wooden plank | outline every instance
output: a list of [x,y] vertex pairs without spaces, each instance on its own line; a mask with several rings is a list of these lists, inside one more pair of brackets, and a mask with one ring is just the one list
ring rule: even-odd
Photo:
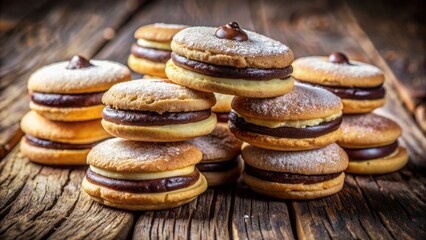
[[[372,177],[352,176],[347,177],[344,189],[337,195],[327,198],[311,201],[292,202],[291,209],[295,215],[297,230],[297,236],[303,239],[326,238],[423,238],[426,234],[424,213],[426,209],[424,197],[419,197],[418,192],[425,189],[425,179],[412,172],[413,169],[407,168],[404,171],[388,175]],[[253,4],[253,14],[257,20],[256,29],[288,44],[297,57],[311,55],[325,55],[335,51],[344,51],[352,58],[359,59],[365,61],[372,61],[359,44],[359,36],[350,34],[354,29],[355,22],[347,17],[348,13],[344,6],[338,2],[329,2],[317,1],[313,3],[308,1],[300,1],[294,5],[284,1],[268,1],[267,3],[258,1]],[[395,119],[403,126],[404,130],[401,143],[409,148],[411,156],[410,162],[422,163],[426,155],[425,138],[407,113],[399,103],[395,91],[386,83],[389,105],[381,111]],[[329,9],[328,5],[334,5],[333,9]]]
[[[1,158],[16,144],[15,139],[19,138],[20,134],[16,137],[19,127],[19,120],[28,109],[28,98],[26,85],[28,77],[32,72],[46,64],[67,59],[76,53],[91,57],[114,35],[116,29],[124,23],[132,12],[136,10],[141,2],[139,1],[128,0],[124,3],[111,0],[105,1],[89,1],[80,0],[71,2],[63,1],[54,1],[48,11],[40,11],[26,18],[28,20],[19,25],[2,38],[2,47],[0,51],[0,98],[0,140]],[[72,6],[80,6],[78,9]],[[86,11],[80,11],[83,7]]]

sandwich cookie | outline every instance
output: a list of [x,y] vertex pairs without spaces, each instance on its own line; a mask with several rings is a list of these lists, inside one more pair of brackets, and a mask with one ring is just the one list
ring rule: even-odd
[[234,96],[230,95],[227,95],[218,93],[214,93],[216,98],[216,103],[212,108],[212,112],[214,112],[216,114],[218,122],[224,122],[224,123],[228,122],[229,118],[229,113],[231,109],[231,103]]
[[361,62],[349,60],[344,53],[336,52],[327,57],[305,57],[297,59],[293,64],[294,68],[293,77],[300,81],[314,85],[318,85],[337,95],[342,99],[343,107],[343,113],[347,114],[364,113],[368,113],[385,104],[385,88],[382,86],[385,79],[383,72],[377,67]]
[[230,113],[229,129],[239,139],[252,145],[267,149],[289,151],[295,151],[319,148],[334,142],[340,137],[341,133],[340,125],[342,121],[342,105],[339,97],[321,88],[298,83],[290,93],[277,97],[264,99],[258,98],[254,98],[234,97],[232,104],[233,109]]
[[245,163],[243,178],[245,183],[255,192],[268,196],[283,199],[312,199],[324,197],[334,194],[341,190],[344,184],[344,179],[345,175],[343,171],[348,167],[348,158],[344,150],[340,148],[337,144],[333,143],[325,147],[313,150],[294,152],[288,152],[269,150],[259,148],[249,145],[245,146],[242,151],[242,157]]
[[28,82],[28,87],[31,100],[30,104],[30,108],[46,118],[57,121],[83,121],[87,120],[100,119],[103,107],[102,102],[102,95],[113,85],[117,83],[127,81],[131,79],[131,73],[129,69],[121,64],[109,61],[95,60],[88,60],[80,56],[76,55],[68,62],[64,61],[46,66],[38,70],[31,75]]
[[202,154],[196,147],[186,142],[166,143],[159,143],[137,142],[122,139],[114,138],[97,145],[90,152],[87,158],[87,162],[90,166],[82,183],[82,188],[93,200],[112,207],[131,210],[155,210],[173,208],[190,202],[207,189],[207,182],[205,178],[194,166],[201,160]]
[[390,173],[398,170],[405,166],[409,157],[406,149],[398,145],[397,138],[401,135],[402,131],[399,125],[395,122],[382,116],[372,113],[360,115],[349,115],[344,117],[342,125],[343,134],[337,142],[345,150],[349,157],[349,166],[346,171],[350,173],[363,174],[381,174]]
[[179,84],[196,90],[248,97],[264,98],[282,95],[292,90],[295,81],[291,78],[292,69],[291,64],[294,58],[292,52],[288,47],[281,43],[259,34],[241,29],[235,21],[218,28],[206,27],[195,27],[187,28],[175,35],[171,44],[173,52],[166,68],[166,73],[169,79]]
[[200,161],[196,166],[206,178],[209,186],[216,186],[236,181],[241,175],[243,165],[241,159],[237,158],[241,151],[242,142],[235,138],[224,123],[219,123],[215,129],[211,134],[190,140],[189,142],[199,148],[203,154],[201,163]]
[[166,80],[156,79],[148,79],[144,80],[138,80],[117,84],[104,94],[103,101],[106,106],[103,111],[102,116],[103,117],[102,124],[106,131],[115,136],[131,140],[153,142],[170,142],[181,141],[208,134],[214,130],[217,121],[215,114],[211,112],[211,108],[215,103],[215,99],[214,94],[189,89]]
[[166,62],[170,59],[171,53],[171,49],[170,44],[174,35],[178,32],[187,27],[183,25],[158,23],[154,24],[146,25],[137,29],[134,36],[138,41],[131,46],[131,53],[128,60],[128,66],[134,71],[141,74],[146,74],[163,78],[166,78],[165,70]]
[[43,164],[54,165],[75,165],[86,164],[86,156],[92,147],[101,141],[111,137],[103,128],[99,120],[95,120],[80,122],[62,122],[52,121],[42,117],[34,111],[30,111],[21,119],[21,128],[25,135],[21,140],[20,149],[23,154],[28,157],[31,161]]

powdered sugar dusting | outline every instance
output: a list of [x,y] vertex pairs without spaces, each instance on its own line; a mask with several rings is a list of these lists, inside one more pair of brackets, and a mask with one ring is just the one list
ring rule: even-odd
[[336,109],[340,109],[341,105],[340,98],[324,89],[318,87],[314,87],[303,84],[297,83],[292,91],[284,95],[272,98],[267,98],[261,99],[237,97],[234,98],[233,107],[238,113],[238,109],[244,109],[244,111],[250,112],[250,115],[254,117],[269,116],[273,119],[283,119],[283,118],[304,120],[299,118],[308,112],[316,114],[316,118],[325,117],[327,116],[325,110]]
[[322,174],[335,173],[343,171],[346,169],[348,162],[347,156],[344,152],[337,144],[334,143],[319,149],[305,151],[289,152],[269,150],[263,149],[249,145],[243,149],[242,154],[243,159],[250,165],[257,168],[267,170],[271,170],[279,172],[283,172],[305,174]]
[[342,136],[343,139],[358,139],[362,141],[362,139],[374,139],[377,134],[382,134],[395,129],[401,129],[397,123],[392,120],[379,115],[372,113],[367,114],[353,115],[345,115],[341,126],[343,131]]
[[218,38],[214,35],[217,28],[209,27],[190,27],[192,28],[187,28],[181,31],[174,36],[173,41],[180,43],[189,48],[203,51],[207,50],[212,52],[216,51],[223,54],[230,54],[238,56],[251,57],[273,56],[282,55],[288,57],[293,55],[290,49],[286,45],[262,35],[246,30],[244,30],[248,35],[249,40],[241,42],[232,40]]
[[299,67],[301,69],[307,68],[319,74],[323,74],[328,76],[329,80],[336,80],[344,78],[359,79],[369,78],[370,77],[383,76],[383,72],[375,66],[361,62],[351,60],[349,64],[339,64],[333,63],[328,61],[328,57],[314,56],[316,57],[303,57],[295,60],[293,64],[294,70],[293,74],[297,79]]
[[143,169],[147,164],[155,168],[156,161],[175,162],[181,160],[185,161],[187,159],[182,159],[182,155],[190,151],[194,151],[195,147],[188,143],[183,142],[167,143],[136,142],[117,138],[115,138],[103,142],[95,146],[90,152],[87,158],[88,164],[105,169],[110,169],[112,168],[116,171],[125,171],[128,169]]

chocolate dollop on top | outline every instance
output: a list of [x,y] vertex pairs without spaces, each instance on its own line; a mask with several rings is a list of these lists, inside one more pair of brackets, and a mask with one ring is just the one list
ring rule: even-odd
[[221,39],[235,40],[240,42],[248,40],[248,36],[246,32],[239,27],[238,23],[234,22],[230,22],[230,23],[221,26],[216,30],[215,35],[217,37]]
[[74,55],[69,62],[66,68],[67,69],[76,69],[87,68],[93,66],[90,62],[91,61],[79,55]]
[[344,54],[340,52],[333,52],[333,53],[329,55],[329,57],[328,61],[333,63],[342,64],[350,64],[349,61],[348,57]]

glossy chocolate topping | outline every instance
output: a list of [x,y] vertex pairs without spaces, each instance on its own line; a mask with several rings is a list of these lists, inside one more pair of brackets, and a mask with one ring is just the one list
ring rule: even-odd
[[360,161],[373,159],[382,158],[387,156],[393,153],[398,147],[399,146],[397,141],[389,145],[377,147],[360,149],[352,149],[344,148],[351,162],[352,161]]
[[199,163],[196,165],[197,169],[201,171],[202,172],[210,172],[225,171],[234,168],[238,163],[237,158],[232,160],[222,162],[202,163],[204,162]]
[[199,170],[195,169],[193,173],[186,175],[182,176],[178,176],[166,178],[162,178],[150,180],[142,180],[138,181],[128,180],[115,179],[102,176],[94,172],[89,168],[86,173],[86,179],[93,184],[99,185],[107,188],[119,191],[135,193],[155,193],[171,191],[184,188],[192,185],[196,183],[200,176]]
[[308,126],[304,128],[284,127],[272,128],[261,126],[246,122],[244,118],[238,116],[235,112],[231,111],[229,115],[229,119],[235,126],[244,131],[277,137],[298,139],[303,138],[313,138],[318,137],[337,130],[340,126],[343,118],[341,116],[332,121],[324,122],[318,125],[314,126]]
[[143,58],[154,62],[158,62],[165,63],[170,59],[171,55],[171,51],[148,48],[143,47],[138,45],[139,44],[134,43],[131,48],[131,53],[137,57],[139,58]]
[[230,22],[230,23],[221,26],[216,30],[215,35],[217,38],[224,39],[239,41],[246,41],[248,40],[248,36],[246,32],[239,27],[238,23],[234,22]]
[[43,139],[40,139],[27,134],[26,133],[25,137],[28,143],[33,146],[51,149],[66,150],[76,150],[89,149],[96,145],[98,142],[87,144],[75,144],[65,143],[55,142]]
[[69,62],[66,68],[67,69],[76,69],[87,68],[93,66],[90,62],[91,61],[79,55],[74,55]]
[[56,94],[48,93],[32,92],[30,95],[32,101],[37,104],[45,106],[63,108],[82,107],[86,107],[98,105],[102,105],[102,97],[104,92],[91,93],[83,94]]
[[339,176],[341,173],[330,174],[320,175],[307,175],[290,173],[278,172],[269,171],[256,168],[249,165],[245,163],[244,170],[247,174],[265,181],[293,184],[313,184],[330,180]]
[[228,122],[229,118],[229,113],[215,113],[217,117],[217,121],[220,122]]
[[329,57],[328,61],[333,63],[340,64],[350,64],[349,61],[348,57],[344,54],[340,52],[333,52],[333,53],[329,55]]
[[377,87],[371,88],[354,88],[342,87],[328,86],[309,83],[302,80],[299,80],[299,81],[309,85],[321,87],[333,93],[343,99],[356,99],[360,100],[367,99],[380,99],[385,97],[386,92],[383,86],[381,85]]
[[183,112],[166,112],[161,114],[154,112],[144,111],[124,110],[120,110],[114,109],[109,106],[104,108],[102,114],[102,118],[110,122],[118,124],[130,125],[139,126],[161,126],[175,124],[183,124],[197,122],[209,118],[211,114],[211,109],[201,111]]
[[248,80],[261,81],[275,79],[284,79],[288,78],[291,74],[293,70],[291,65],[287,67],[283,68],[272,68],[268,69],[258,68],[238,68],[226,66],[222,66],[206,63],[195,61],[179,55],[173,52],[171,56],[174,64],[180,67],[188,69],[195,72],[210,76],[223,78],[240,79]]

